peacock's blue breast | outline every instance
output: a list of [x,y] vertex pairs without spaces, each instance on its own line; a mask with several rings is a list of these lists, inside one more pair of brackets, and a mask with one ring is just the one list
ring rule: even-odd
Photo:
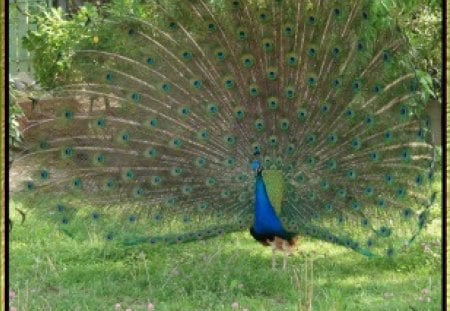
[[254,213],[255,211],[253,229],[257,234],[262,235],[273,235],[283,237],[287,235],[287,231],[283,227],[280,220],[277,215],[273,206],[269,198],[264,181],[262,176],[257,176],[256,180],[255,195],[255,206]]

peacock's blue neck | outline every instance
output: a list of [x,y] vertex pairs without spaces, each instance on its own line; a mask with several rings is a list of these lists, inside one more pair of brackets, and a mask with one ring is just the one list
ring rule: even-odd
[[255,193],[255,211],[253,229],[256,233],[260,234],[269,235],[275,235],[281,237],[285,236],[286,232],[283,227],[276,213],[274,208],[270,201],[262,175],[258,174],[256,178]]

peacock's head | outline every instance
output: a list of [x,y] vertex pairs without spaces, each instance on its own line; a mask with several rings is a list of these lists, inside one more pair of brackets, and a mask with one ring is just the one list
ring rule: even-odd
[[263,168],[262,170],[262,166],[259,160],[254,160],[251,165],[252,170],[258,175],[261,175]]
[[[251,165],[252,171],[254,171],[258,177],[262,175],[262,171],[263,169],[260,161],[258,160],[254,160]],[[261,155],[259,149],[258,149],[254,151],[254,156],[257,157]]]

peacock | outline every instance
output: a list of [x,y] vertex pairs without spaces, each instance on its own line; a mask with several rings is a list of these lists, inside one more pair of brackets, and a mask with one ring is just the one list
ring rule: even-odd
[[143,3],[144,11],[103,14],[100,23],[93,23],[90,37],[83,40],[71,56],[76,70],[53,89],[51,102],[39,102],[29,111],[24,133],[24,148],[14,161],[12,171],[16,171],[17,192],[42,216],[74,239],[96,239],[121,245],[169,245],[206,239],[237,231],[248,231],[257,242],[287,254],[295,247],[298,237],[308,237],[342,246],[369,257],[393,256],[412,243],[426,225],[436,196],[431,187],[434,176],[435,156],[431,119],[422,113],[425,106],[421,78],[412,65],[409,44],[396,25],[384,16],[374,1],[290,0],[162,1]]

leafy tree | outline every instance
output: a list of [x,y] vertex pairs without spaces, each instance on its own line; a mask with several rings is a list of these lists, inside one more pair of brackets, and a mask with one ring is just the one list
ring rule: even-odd
[[52,88],[56,86],[61,82],[69,78],[74,79],[77,77],[77,73],[71,70],[71,58],[76,50],[87,44],[92,38],[92,33],[95,28],[89,25],[93,19],[97,18],[98,14],[93,6],[88,5],[79,9],[81,10],[69,20],[64,18],[64,13],[59,9],[52,8],[39,13],[33,16],[38,26],[37,31],[28,31],[27,35],[23,38],[23,46],[32,53],[32,62],[35,73],[35,77],[40,84],[46,88]]
[[391,13],[398,21],[400,27],[408,38],[413,49],[414,57],[414,62],[416,69],[430,75],[427,79],[430,79],[429,90],[432,98],[441,100],[442,93],[441,84],[442,74],[441,67],[442,57],[441,53],[442,49],[442,6],[443,2],[438,0],[405,0],[401,1],[387,0],[383,0],[382,3],[391,8]]

